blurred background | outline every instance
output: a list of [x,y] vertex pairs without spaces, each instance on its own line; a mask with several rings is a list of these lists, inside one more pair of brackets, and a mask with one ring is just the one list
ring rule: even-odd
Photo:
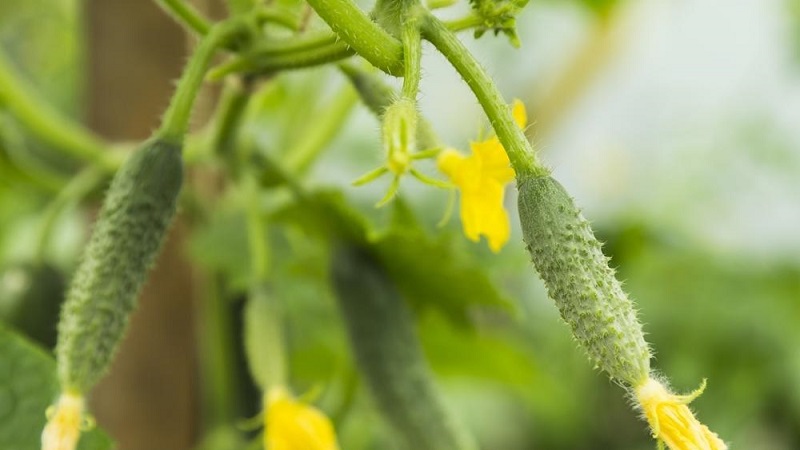
[[[669,377],[678,392],[691,392],[707,377],[708,389],[692,404],[700,419],[737,449],[800,450],[800,112],[800,0],[532,0],[518,18],[519,50],[503,36],[461,37],[490,71],[506,98],[524,100],[530,116],[528,135],[554,174],[583,207],[637,306],[655,353],[654,368]],[[506,193],[514,234],[499,256],[462,238],[457,218],[437,229],[448,194],[404,179],[400,193],[430,233],[443,235],[487,269],[499,292],[514,305],[512,313],[474,311],[472,327],[459,326],[434,310],[418,313],[420,338],[448,403],[488,450],[649,449],[655,446],[621,389],[591,367],[562,322],[525,254],[515,212],[515,190]],[[194,169],[188,185],[215,208],[210,220],[197,225],[183,212],[147,285],[112,373],[93,391],[91,402],[98,424],[124,449],[234,448],[249,432],[216,426],[230,419],[257,415],[260,400],[243,364],[239,342],[242,279],[247,272],[241,213],[225,207],[220,171]],[[192,42],[153,2],[138,0],[0,0],[0,46],[17,73],[49,104],[111,142],[139,141],[155,129]],[[27,131],[0,105],[0,305],[37,297],[44,322],[20,326],[44,346],[52,345],[53,312],[87,237],[101,193],[58,217],[51,240],[42,249],[38,235],[46,207],[81,166]],[[314,243],[289,234],[290,246],[276,249],[277,293],[285,298],[293,384],[297,393],[320,389],[322,407],[335,415],[343,449],[395,449],[395,444],[363,388],[356,387],[342,325],[328,286],[324,254]],[[282,148],[300,137],[346,83],[332,67],[283,74],[272,80],[249,132],[266,148]],[[387,189],[389,178],[355,189],[349,182],[383,163],[377,119],[357,104],[307,179],[310,186],[336,186],[364,214],[377,220],[385,213],[371,208]],[[472,94],[441,56],[426,48],[420,108],[447,144],[467,152],[469,141],[491,132]],[[195,124],[202,125],[213,111],[219,87],[210,85],[196,107]],[[209,0],[195,3],[212,17],[223,17],[225,5]],[[446,18],[461,17],[469,5],[460,4],[439,13]],[[215,368],[223,367],[226,389],[208,381]],[[421,169],[436,176],[432,162]]]

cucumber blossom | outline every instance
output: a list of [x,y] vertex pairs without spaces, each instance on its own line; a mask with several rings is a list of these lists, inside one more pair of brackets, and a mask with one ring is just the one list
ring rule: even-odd
[[344,246],[334,252],[332,264],[333,285],[346,323],[357,365],[382,415],[405,441],[407,448],[418,450],[463,450],[476,448],[471,439],[449,416],[434,385],[415,332],[411,313],[380,265],[364,250],[351,246]]
[[61,314],[57,350],[58,370],[63,390],[82,393],[88,391],[106,371],[126,329],[128,320],[148,271],[155,259],[176,209],[176,202],[181,187],[183,169],[180,143],[157,139],[148,142],[130,156],[117,173],[111,183],[92,234],[70,286]]
[[632,303],[623,290],[601,249],[601,244],[595,237],[589,224],[561,184],[551,177],[521,177],[518,181],[518,205],[524,240],[537,270],[541,276],[550,296],[555,302],[562,317],[571,328],[574,336],[587,352],[596,366],[605,371],[617,382],[622,382],[635,387],[648,378],[650,353]]

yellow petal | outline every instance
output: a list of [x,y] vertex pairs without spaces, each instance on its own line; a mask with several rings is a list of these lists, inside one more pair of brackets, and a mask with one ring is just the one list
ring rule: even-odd
[[460,165],[465,158],[461,153],[453,149],[448,148],[441,152],[437,159],[437,168],[452,180]]
[[475,242],[479,241],[481,234],[487,238],[491,250],[496,253],[507,243],[510,235],[510,225],[508,216],[503,206],[504,185],[487,178],[487,183],[479,190],[466,191],[462,190],[460,214],[465,236]]
[[48,421],[42,433],[42,450],[74,450],[77,446],[80,435],[82,425],[84,406],[84,400],[82,396],[63,392],[53,410],[48,411]]
[[328,418],[317,409],[303,402],[296,400],[284,387],[271,388],[267,395],[265,421],[264,445],[267,450],[338,450],[334,428]]
[[515,121],[520,128],[524,128],[527,124],[527,113],[523,102],[518,99],[514,99],[512,106],[512,115]]
[[510,164],[507,154],[497,138],[495,137],[485,141],[471,143],[471,149],[474,157],[480,161],[480,175],[486,177],[492,178],[497,181],[504,184],[514,179],[515,173]]
[[705,381],[699,389],[688,395],[676,395],[670,392],[660,383],[652,378],[648,379],[635,389],[636,397],[652,430],[653,437],[666,444],[670,450],[727,450],[727,446],[718,436],[697,420],[687,405],[693,400],[700,395],[705,387]]

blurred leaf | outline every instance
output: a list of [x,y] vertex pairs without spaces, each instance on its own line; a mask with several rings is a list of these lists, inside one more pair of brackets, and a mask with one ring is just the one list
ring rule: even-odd
[[[54,401],[59,393],[55,362],[51,356],[11,331],[0,326],[0,364],[0,449],[39,449],[41,433],[46,422],[45,411]],[[82,434],[78,450],[105,450],[112,448],[112,443],[105,433],[98,429]]]
[[0,1],[0,50],[5,51],[16,64],[20,71],[37,88],[42,97],[46,98],[58,109],[67,113],[79,112],[78,101],[81,97],[79,80],[81,76],[82,60],[81,24],[79,20],[80,4],[79,0],[28,0],[26,1]]
[[232,211],[218,210],[212,216],[208,222],[196,228],[189,242],[189,250],[193,260],[208,270],[220,273],[225,276],[233,289],[243,290],[247,288],[250,278],[250,261],[246,219],[243,212],[238,210]]
[[65,294],[66,283],[63,275],[53,264],[28,262],[14,264],[0,268],[0,321],[14,328],[47,348],[54,348],[56,341],[56,331],[61,303]]
[[344,196],[340,192],[320,191],[278,212],[274,219],[294,223],[310,234],[332,241],[348,241],[370,248],[385,268],[407,300],[418,309],[433,308],[439,310],[453,322],[463,325],[468,325],[470,308],[477,305],[508,309],[511,305],[497,290],[481,266],[471,259],[467,253],[459,251],[450,244],[446,236],[431,238],[421,227],[410,210],[402,202],[396,205],[391,223],[387,231],[375,232],[366,217],[346,203]]

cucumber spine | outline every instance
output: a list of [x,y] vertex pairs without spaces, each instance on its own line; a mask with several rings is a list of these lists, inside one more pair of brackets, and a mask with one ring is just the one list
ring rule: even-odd
[[632,302],[627,296],[596,239],[589,224],[561,184],[551,177],[528,177],[518,178],[518,207],[524,240],[536,268],[543,280],[549,295],[555,302],[562,317],[572,330],[574,336],[597,367],[608,373],[613,380],[632,386],[637,386],[647,379],[650,371],[650,352]]

